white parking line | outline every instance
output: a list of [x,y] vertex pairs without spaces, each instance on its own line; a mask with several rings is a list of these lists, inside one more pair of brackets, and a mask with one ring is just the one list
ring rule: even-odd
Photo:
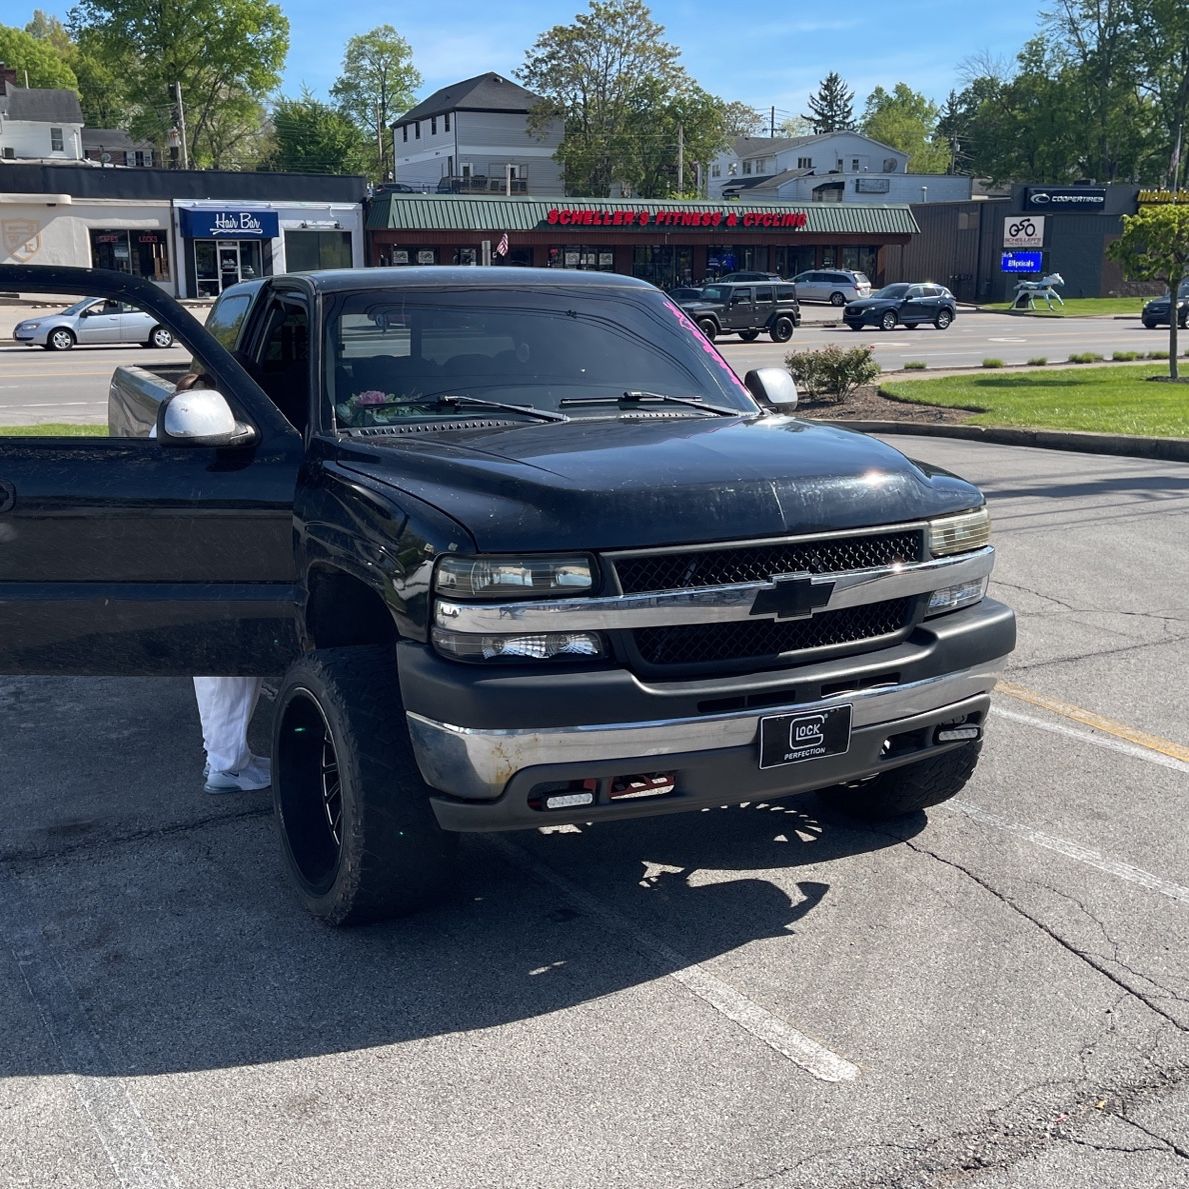
[[486,840],[502,853],[508,861],[560,890],[607,930],[626,938],[636,950],[670,968],[668,975],[721,1014],[813,1076],[828,1082],[850,1081],[858,1077],[859,1067],[799,1031],[658,938],[640,928],[623,916],[504,837],[489,835]]
[[946,807],[981,823],[1024,838],[1035,844],[1168,897],[1189,906],[1189,888],[1171,882],[1130,864],[1111,859],[1094,850],[1069,841],[999,817],[967,802],[954,800],[948,803]]
[[73,987],[43,935],[15,877],[0,873],[0,942],[8,943],[28,992],[41,1017],[44,1028],[61,1057],[64,1073],[84,1110],[122,1189],[177,1189],[178,1181],[158,1149],[152,1134],[121,1078],[111,1076],[110,1064],[94,1034]]

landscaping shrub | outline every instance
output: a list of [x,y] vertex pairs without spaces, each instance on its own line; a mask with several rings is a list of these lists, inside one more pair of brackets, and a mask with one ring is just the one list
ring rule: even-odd
[[1082,352],[1069,355],[1069,362],[1077,364],[1085,364],[1103,361],[1103,356],[1099,354],[1091,352]]
[[1146,359],[1151,360],[1167,360],[1169,357],[1169,353],[1166,349],[1165,351],[1151,351],[1146,354]]
[[857,388],[874,380],[880,374],[881,368],[874,360],[871,346],[848,349],[832,346],[823,349],[790,353],[786,358],[786,365],[801,390],[815,396],[830,398],[837,404]]
[[1047,365],[1047,357],[1032,357],[1027,362],[1029,366],[1042,366]]
[[1142,353],[1131,351],[1117,351],[1112,354],[1112,360],[1118,362],[1128,362],[1137,360],[1143,358]]
[[927,367],[927,361],[906,361],[903,366],[903,370],[925,370]]
[[1003,359],[993,358],[984,358],[981,366],[985,368],[1001,368],[1005,366]]

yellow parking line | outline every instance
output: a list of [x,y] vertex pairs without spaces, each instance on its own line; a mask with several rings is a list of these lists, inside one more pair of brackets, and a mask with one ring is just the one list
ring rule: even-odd
[[1086,709],[1049,697],[1013,683],[1001,681],[994,687],[998,692],[1126,741],[1143,748],[1189,763],[1189,748],[1170,740],[1131,727],[1125,724],[1106,718]]

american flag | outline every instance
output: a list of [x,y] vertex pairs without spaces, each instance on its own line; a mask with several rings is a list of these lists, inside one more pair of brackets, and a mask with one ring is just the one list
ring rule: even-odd
[[509,244],[508,235],[505,231],[502,235],[495,249],[495,253],[500,256],[505,256],[509,250]]

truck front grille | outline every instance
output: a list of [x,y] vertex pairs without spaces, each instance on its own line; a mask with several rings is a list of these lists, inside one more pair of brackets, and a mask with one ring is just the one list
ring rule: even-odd
[[886,566],[923,560],[923,533],[918,529],[734,547],[721,547],[677,553],[616,557],[614,563],[624,594],[767,581],[777,575],[800,573],[823,574]]
[[639,629],[633,633],[636,647],[645,663],[660,666],[694,666],[731,661],[779,661],[785,654],[846,645],[886,643],[910,626],[917,598],[904,598],[816,614],[811,618],[785,621],[761,620]]

